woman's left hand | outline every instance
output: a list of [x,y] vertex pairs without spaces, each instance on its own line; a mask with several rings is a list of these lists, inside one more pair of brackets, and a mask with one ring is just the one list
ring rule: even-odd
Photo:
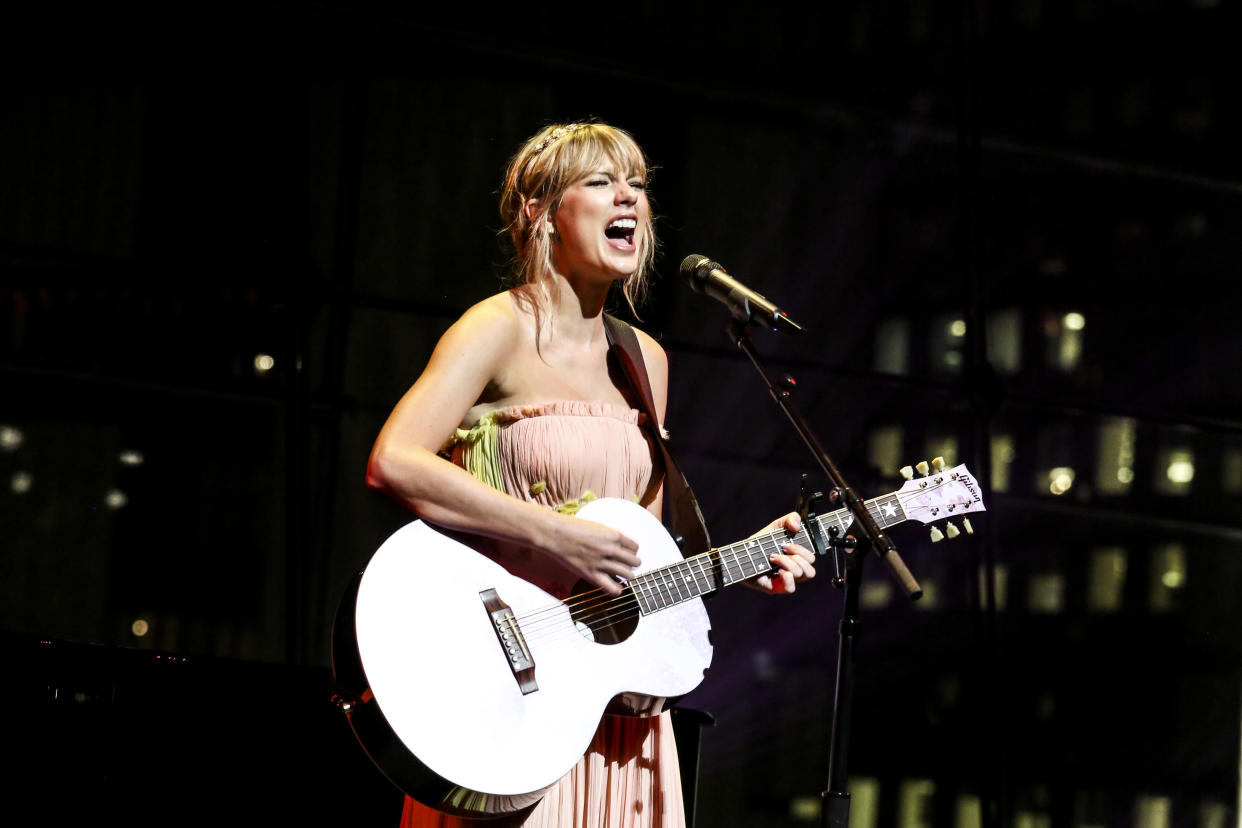
[[[782,544],[781,553],[771,555],[771,560],[778,568],[777,572],[749,580],[747,584],[760,591],[772,594],[785,594],[794,592],[796,583],[813,578],[815,574],[814,555],[804,547],[790,543]],[[801,522],[797,513],[790,513],[766,526],[751,537],[768,534],[781,530],[795,533],[801,530]]]

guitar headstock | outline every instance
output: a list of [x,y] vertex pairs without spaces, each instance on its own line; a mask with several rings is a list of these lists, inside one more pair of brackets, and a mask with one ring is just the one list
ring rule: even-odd
[[[931,541],[937,542],[945,537],[954,538],[963,530],[970,534],[974,531],[966,514],[985,510],[979,485],[964,464],[945,470],[942,458],[938,457],[929,464],[924,460],[912,468],[906,465],[900,473],[908,480],[896,494],[908,519],[930,524],[947,519],[943,533],[937,525],[931,528]],[[949,519],[961,516],[962,530]],[[921,477],[913,476],[916,469]]]

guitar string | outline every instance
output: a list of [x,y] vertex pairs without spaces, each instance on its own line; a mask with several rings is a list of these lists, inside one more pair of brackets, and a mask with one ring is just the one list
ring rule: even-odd
[[[680,596],[686,580],[652,579],[651,575],[676,570],[691,571],[696,563],[700,568],[698,575],[693,576],[696,583],[705,566],[716,567],[709,563],[712,551],[633,578],[626,592],[619,596],[612,596],[597,588],[572,596],[568,601],[531,611],[514,618],[530,640],[542,640],[541,630],[550,623],[557,629],[566,629],[578,633],[577,625],[564,625],[565,610],[579,609],[578,621],[591,628],[606,629],[624,621],[633,615],[628,611],[639,605],[641,599],[633,584],[639,580],[650,594],[664,592],[659,600],[667,600],[676,590],[678,598],[656,609],[663,609],[683,602],[699,595]],[[721,559],[732,556],[731,563],[737,564],[744,553],[749,560],[752,554],[747,548],[757,546],[767,553],[767,543],[777,552],[784,545],[797,540],[806,533],[805,529],[792,538],[780,530],[714,550]],[[884,503],[890,497],[897,500],[906,513],[905,503],[947,485],[941,476],[932,486],[907,493],[895,492],[866,503],[874,519],[884,521],[881,511]],[[847,510],[843,508],[819,517],[819,523],[840,523]],[[741,580],[772,572],[770,568],[745,575]],[[973,501],[968,500],[954,505],[969,506]],[[594,602],[593,606],[582,607],[589,602]],[[607,613],[602,616],[585,613]]]
[[[538,639],[540,631],[550,623],[562,629],[567,612],[577,611],[577,621],[605,628],[616,623],[600,625],[599,620],[612,618],[618,609],[623,611],[639,606],[642,597],[650,597],[662,609],[704,594],[711,589],[694,594],[684,578],[679,579],[667,574],[674,570],[693,573],[690,577],[697,583],[701,578],[710,583],[717,565],[711,559],[711,551],[631,579],[625,593],[618,596],[609,595],[597,588],[572,596],[569,602],[539,609],[517,617],[528,637]],[[790,541],[783,539],[784,532],[770,534],[767,538],[759,537],[714,551],[722,560],[720,566],[730,572],[735,569],[744,578],[762,574],[764,569],[745,576],[745,567],[741,562],[744,556],[751,566],[755,565],[754,552],[733,547],[756,546],[768,555]],[[542,614],[543,618],[532,618]]]
[[[696,582],[701,578],[711,582],[711,574],[717,567],[712,560],[712,552],[707,552],[657,570],[640,575],[629,581],[626,592],[619,596],[609,595],[598,588],[574,595],[567,602],[538,609],[517,617],[524,630],[531,630],[530,635],[537,636],[539,629],[549,621],[554,623],[563,622],[567,610],[578,614],[579,620],[586,622],[595,621],[597,617],[589,613],[612,612],[620,601],[624,606],[638,606],[642,597],[654,597],[655,603],[667,602],[666,607],[699,595],[681,596],[682,591],[692,592],[683,579],[676,579],[666,573],[675,570],[697,572],[693,577]],[[730,546],[714,551],[722,560],[721,567],[742,569],[739,563],[743,552]],[[780,545],[774,532],[767,539],[756,538],[761,549],[779,549]],[[747,558],[753,558],[752,553],[745,553]],[[675,592],[678,597],[670,601]]]
[[[629,610],[638,605],[640,597],[632,586],[626,595],[608,597],[599,602],[603,590],[595,589],[575,596],[579,605],[588,600],[596,600],[596,606],[589,608],[595,615],[580,613],[577,620],[591,629],[606,629],[634,616]],[[790,539],[785,533],[777,531],[716,550],[722,558],[731,558],[731,563],[737,564],[743,555],[752,559],[753,546],[769,553],[768,543],[775,551],[791,541],[798,541],[805,531]],[[656,609],[664,609],[689,599],[681,595],[681,590],[686,586],[684,577],[681,583],[667,577],[659,579],[644,578],[648,594],[658,594],[658,602],[668,600],[676,592],[676,599]],[[700,568],[694,580],[703,575],[703,560],[709,558],[710,552],[644,575],[648,576],[677,569],[692,571],[696,563]],[[904,498],[900,492],[893,494],[905,511],[903,503],[945,485],[942,480],[931,488],[908,493]],[[869,510],[875,513],[873,517],[883,522],[883,518],[879,512],[888,495],[868,503]],[[839,524],[845,509],[840,509],[820,517],[821,524],[836,518]],[[550,621],[563,622],[565,613],[556,611],[565,609],[567,605],[561,604],[546,608],[557,614]],[[527,625],[532,640],[545,640],[537,623]],[[557,622],[556,629],[581,634],[577,624],[569,625]],[[738,570],[742,580],[772,571],[771,567],[745,575],[744,568]],[[539,611],[521,616],[528,620]],[[971,501],[965,501],[957,505],[969,505]],[[599,615],[600,611],[611,614]],[[691,593],[690,598],[699,596]]]

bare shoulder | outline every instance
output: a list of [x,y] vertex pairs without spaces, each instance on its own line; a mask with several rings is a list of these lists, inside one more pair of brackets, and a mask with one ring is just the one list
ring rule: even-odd
[[667,375],[668,358],[664,349],[654,338],[635,326],[634,330],[638,340],[643,357],[649,371],[659,370],[663,375]]
[[512,347],[520,333],[520,323],[516,312],[506,294],[502,293],[487,298],[468,309],[445,333],[437,347],[437,357],[455,359],[470,355],[477,357],[489,354],[502,354]]

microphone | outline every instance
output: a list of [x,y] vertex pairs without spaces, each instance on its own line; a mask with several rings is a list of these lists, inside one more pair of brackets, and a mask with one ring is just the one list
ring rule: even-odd
[[680,267],[680,272],[694,291],[709,296],[726,305],[734,318],[744,323],[759,324],[790,334],[803,334],[804,329],[787,316],[785,312],[761,295],[732,278],[720,264],[697,254],[691,254],[684,259]]

